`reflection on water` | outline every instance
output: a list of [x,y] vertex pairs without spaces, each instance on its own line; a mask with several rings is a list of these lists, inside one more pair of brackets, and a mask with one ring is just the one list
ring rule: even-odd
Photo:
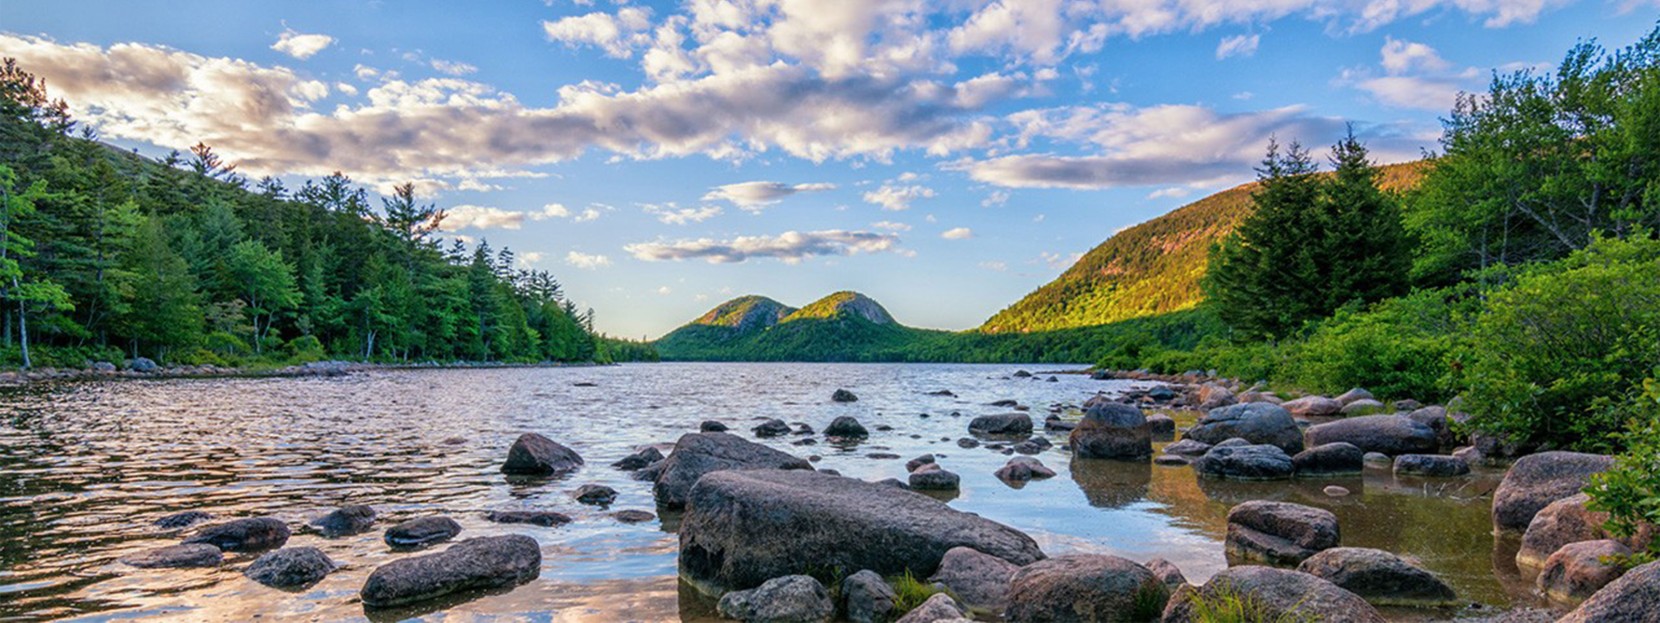
[[[1198,481],[1190,468],[1106,461],[1070,461],[1061,433],[1038,458],[1062,475],[1012,489],[991,474],[1009,458],[990,450],[957,448],[971,416],[1007,411],[986,403],[1009,398],[1031,406],[1038,421],[1050,405],[1075,405],[1099,390],[1117,391],[1130,384],[1062,374],[1057,384],[1008,378],[1012,366],[795,364],[656,364],[598,368],[386,371],[329,379],[219,379],[88,383],[9,390],[0,395],[0,619],[177,617],[194,620],[395,620],[404,618],[563,621],[714,620],[713,603],[683,589],[675,578],[676,517],[630,526],[608,516],[617,509],[653,509],[650,487],[606,466],[644,444],[667,444],[707,419],[721,420],[745,437],[756,418],[775,417],[820,429],[837,415],[856,415],[873,433],[863,444],[795,446],[796,434],[762,442],[799,455],[822,454],[819,466],[864,479],[903,477],[905,458],[929,452],[962,478],[962,491],[949,504],[1028,531],[1048,553],[1093,552],[1172,560],[1196,583],[1226,567],[1221,545],[1229,506],[1248,499],[1279,499],[1329,508],[1340,517],[1345,545],[1376,547],[1416,557],[1474,601],[1504,606],[1529,590],[1511,563],[1515,545],[1494,547],[1486,496],[1500,474],[1483,471],[1468,480],[1398,482],[1384,470],[1350,478],[1267,483]],[[115,562],[119,557],[179,540],[151,523],[172,511],[200,509],[225,517],[274,515],[298,528],[305,520],[344,504],[370,504],[380,512],[379,527],[429,514],[449,514],[464,526],[462,537],[517,533],[533,535],[544,546],[542,577],[516,590],[464,595],[368,617],[355,594],[374,567],[406,555],[386,549],[378,531],[333,540],[298,532],[289,544],[318,546],[345,567],[306,590],[287,592],[260,586],[239,575],[254,555],[232,554],[218,570],[137,570]],[[522,431],[539,431],[576,449],[588,460],[585,469],[562,479],[509,479],[496,472],[508,444]],[[562,511],[577,520],[560,528],[492,525],[481,518],[489,510],[529,508]],[[611,486],[621,494],[609,510],[579,505],[567,493],[589,482]],[[842,386],[860,395],[857,404],[831,404],[829,394]],[[1355,495],[1331,499],[1321,490],[1338,483]],[[944,388],[958,396],[926,395]]]

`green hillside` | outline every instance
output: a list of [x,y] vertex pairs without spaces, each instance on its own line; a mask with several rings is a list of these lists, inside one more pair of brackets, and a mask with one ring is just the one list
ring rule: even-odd
[[[1234,229],[1251,210],[1254,182],[1216,193],[1112,236],[1086,254],[1062,275],[994,315],[979,328],[984,333],[1030,332],[1099,325],[1193,308],[1202,298],[1199,287],[1212,245]],[[1421,162],[1384,166],[1379,169],[1380,187],[1395,192],[1416,184],[1424,169]]]

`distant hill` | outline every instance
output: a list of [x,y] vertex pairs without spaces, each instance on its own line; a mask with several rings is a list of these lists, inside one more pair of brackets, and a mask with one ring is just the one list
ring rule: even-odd
[[[991,317],[978,329],[984,333],[1031,332],[1093,326],[1194,308],[1202,299],[1199,287],[1211,246],[1238,226],[1252,208],[1251,195],[1257,184],[1248,183],[1207,197],[1115,234],[1087,253],[1063,274]],[[1421,161],[1380,167],[1380,187],[1387,191],[1400,191],[1415,185],[1422,175],[1425,164]]]
[[691,322],[663,336],[655,344],[664,360],[811,361],[880,361],[904,359],[900,353],[919,341],[947,333],[902,326],[877,302],[858,292],[844,291],[832,294],[798,309],[789,307],[767,297],[754,295],[740,297],[723,303]]

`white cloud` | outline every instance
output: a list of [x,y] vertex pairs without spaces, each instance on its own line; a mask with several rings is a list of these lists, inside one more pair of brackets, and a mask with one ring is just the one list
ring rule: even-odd
[[900,211],[908,209],[911,203],[919,199],[935,197],[935,192],[930,188],[918,185],[897,185],[886,183],[876,190],[863,193],[863,200],[871,204],[881,206],[883,210]]
[[949,240],[964,240],[973,238],[974,235],[972,229],[965,227],[958,227],[947,230],[941,234],[941,238]]
[[989,207],[998,206],[1006,204],[1010,197],[1009,192],[998,190],[994,190],[987,195],[981,202],[981,207]]
[[909,231],[913,228],[908,224],[900,222],[888,221],[878,221],[871,224],[871,228],[897,232]]
[[1422,43],[1395,39],[1390,36],[1380,51],[1380,66],[1385,75],[1379,76],[1365,68],[1345,70],[1336,81],[1340,85],[1351,85],[1370,94],[1380,103],[1393,107],[1443,111],[1450,110],[1460,92],[1477,88],[1481,74],[1473,68],[1457,69],[1432,47]]
[[1172,198],[1180,198],[1188,196],[1191,192],[1190,188],[1176,186],[1178,187],[1168,187],[1159,189],[1152,192],[1146,197],[1149,199]]
[[1215,55],[1218,60],[1239,56],[1248,57],[1254,55],[1257,50],[1260,40],[1260,35],[1253,34],[1251,35],[1239,35],[1227,37],[1221,40],[1216,50]]
[[660,286],[656,291],[657,295],[666,296],[672,294],[673,290],[668,286]]
[[519,267],[524,268],[530,268],[545,259],[545,252],[521,252],[516,257]]
[[1007,272],[1008,267],[1006,262],[998,261],[983,261],[978,264],[979,267],[996,272]]
[[800,193],[826,191],[837,187],[832,183],[809,183],[793,184],[765,181],[753,181],[716,186],[701,198],[705,201],[727,201],[744,210],[757,211],[784,198]]
[[1067,254],[1048,252],[1040,252],[1040,260],[1053,269],[1063,269],[1068,268],[1073,265],[1082,258],[1083,254],[1078,252]]
[[601,12],[590,13],[541,23],[545,34],[550,41],[562,42],[568,46],[589,45],[603,49],[607,55],[618,58],[626,58],[632,55],[634,48],[649,42],[649,36],[643,32],[650,27],[650,10],[634,7],[625,7],[614,15]]
[[[570,217],[571,213],[561,204],[551,203],[546,205],[539,211],[519,211],[507,210],[495,207],[466,204],[454,206],[444,210],[446,215],[440,226],[440,230],[452,232],[467,229],[501,229],[520,230],[525,222]],[[575,220],[582,221],[580,216]]]
[[441,73],[453,76],[461,76],[471,74],[476,72],[478,68],[475,66],[464,62],[433,59],[429,64],[435,70]]
[[591,270],[611,265],[611,260],[604,255],[596,254],[588,254],[573,250],[568,252],[565,258],[565,262],[570,265],[582,269]]
[[305,60],[324,50],[334,43],[335,39],[331,36],[320,34],[302,34],[291,29],[287,29],[279,35],[277,42],[270,48],[299,60]]
[[727,240],[717,240],[708,238],[645,242],[627,245],[625,249],[636,258],[645,261],[670,261],[700,259],[713,263],[738,263],[754,258],[773,258],[789,263],[796,263],[813,256],[830,256],[897,251],[898,235],[871,232],[836,230],[804,232],[789,231],[776,236],[741,236]]
[[684,225],[705,221],[721,214],[723,210],[718,206],[707,206],[682,208],[672,202],[662,204],[641,204],[642,209],[649,214],[655,215],[659,221],[665,224]]

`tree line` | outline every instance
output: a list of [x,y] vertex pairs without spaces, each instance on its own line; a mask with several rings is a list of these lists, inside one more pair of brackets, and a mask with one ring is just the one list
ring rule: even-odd
[[550,272],[520,268],[511,250],[438,237],[445,211],[419,199],[412,184],[402,184],[374,207],[367,191],[340,172],[290,189],[277,177],[249,180],[204,143],[153,161],[100,142],[95,131],[72,120],[63,101],[50,99],[44,82],[7,58],[0,67],[0,361],[13,366],[79,367],[89,362],[144,358],[176,364],[261,365],[336,358],[386,362],[468,361],[561,362],[653,358],[650,346],[599,336],[593,328],[593,311],[579,309]]

